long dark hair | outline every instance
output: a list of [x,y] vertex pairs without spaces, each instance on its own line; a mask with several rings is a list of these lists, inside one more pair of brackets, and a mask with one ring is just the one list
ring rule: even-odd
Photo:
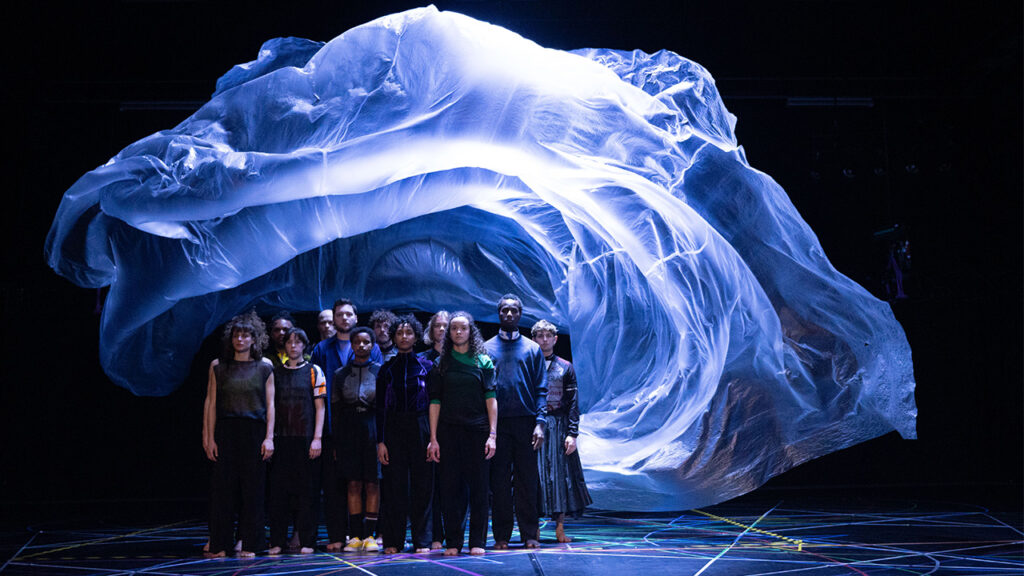
[[438,367],[440,374],[444,376],[449,365],[454,360],[451,353],[454,346],[451,335],[451,321],[458,317],[463,317],[468,320],[470,331],[468,355],[474,358],[488,354],[481,334],[474,321],[473,317],[468,312],[462,311],[456,311],[451,314],[449,318],[449,330],[446,331],[444,343],[440,355]]
[[251,360],[259,360],[262,356],[262,351],[269,345],[269,340],[264,323],[256,313],[254,308],[247,313],[236,315],[225,325],[222,338],[221,362],[228,362],[234,360],[234,350],[232,344],[232,339],[235,332],[240,331],[252,334],[253,341],[250,351]]

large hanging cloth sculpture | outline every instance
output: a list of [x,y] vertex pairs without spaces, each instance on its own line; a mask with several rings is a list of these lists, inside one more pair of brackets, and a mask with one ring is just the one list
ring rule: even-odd
[[47,240],[46,254],[53,269],[83,287],[111,286],[101,325],[101,363],[112,380],[140,395],[165,395],[181,384],[201,340],[232,315],[250,306],[319,310],[343,294],[363,306],[466,309],[483,319],[494,319],[497,297],[512,290],[525,299],[524,323],[546,316],[571,335],[584,415],[580,449],[597,505],[617,509],[684,509],[734,497],[801,462],[894,430],[913,439],[916,413],[910,349],[888,306],[835,270],[779,185],[747,164],[712,78],[704,68],[671,52],[563,51],[545,49],[504,29],[430,7],[378,19],[324,44],[291,38],[269,41],[256,61],[235,67],[219,81],[213,99],[180,125],[134,143],[67,190]]

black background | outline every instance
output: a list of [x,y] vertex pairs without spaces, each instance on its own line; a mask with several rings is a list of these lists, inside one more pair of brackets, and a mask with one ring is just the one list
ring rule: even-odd
[[[873,234],[897,224],[912,244],[914,263],[908,299],[892,303],[914,349],[920,440],[906,441],[893,434],[803,465],[769,483],[768,488],[925,486],[956,494],[1009,494],[1018,510],[1022,475],[1022,139],[1021,8],[1019,3],[783,1],[770,3],[550,0],[437,2],[437,6],[501,25],[552,48],[669,49],[704,65],[714,75],[728,109],[738,116],[737,134],[751,164],[779,181],[820,239],[834,266],[882,298],[885,243]],[[210,96],[217,78],[235,64],[252,60],[263,41],[283,35],[327,41],[354,25],[416,5],[402,2],[219,2],[197,1],[82,2],[71,6],[41,2],[9,16],[3,67],[3,349],[7,354],[0,395],[0,508],[38,517],[83,501],[179,501],[190,507],[206,495],[207,471],[199,444],[205,365],[214,352],[210,345],[192,364],[192,377],[166,398],[138,398],[112,384],[99,369],[97,294],[60,279],[43,261],[42,245],[63,192],[79,177],[144,135],[176,125]],[[796,105],[810,98],[865,105]]]

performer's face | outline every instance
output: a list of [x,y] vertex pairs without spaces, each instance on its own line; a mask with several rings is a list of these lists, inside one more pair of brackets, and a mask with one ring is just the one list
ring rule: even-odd
[[406,353],[410,352],[414,347],[416,339],[415,332],[409,324],[400,324],[396,329],[394,338],[396,346],[399,352]]
[[431,340],[436,343],[443,342],[448,326],[448,321],[440,317],[435,319],[431,329]]
[[324,310],[319,314],[318,321],[318,328],[321,339],[327,339],[334,335],[335,331],[333,316],[333,312],[329,310]]
[[377,343],[384,346],[390,343],[390,323],[383,321],[374,322],[373,328]]
[[297,334],[293,334],[287,338],[285,345],[285,351],[289,358],[297,359],[301,359],[304,353],[305,345]]
[[468,319],[464,317],[458,316],[451,319],[448,329],[453,343],[456,346],[462,346],[468,344],[470,336],[470,327]]
[[278,350],[284,348],[285,344],[285,336],[287,333],[293,326],[291,322],[285,319],[277,319],[274,323],[271,329],[271,337],[275,345]]
[[517,330],[521,315],[521,312],[515,300],[508,299],[502,301],[499,310],[499,317],[500,327],[507,331],[512,331]]
[[351,305],[345,304],[334,309],[333,319],[337,332],[346,334],[354,328],[357,317],[353,308]]
[[351,341],[351,345],[354,357],[361,362],[365,362],[369,357],[371,353],[373,345],[373,340],[369,334],[360,332]]
[[249,331],[237,329],[232,332],[232,346],[235,353],[244,353],[251,352],[251,348],[253,343],[253,336]]
[[545,357],[550,355],[553,353],[553,349],[557,341],[557,335],[548,330],[541,330],[534,334],[533,337],[534,341],[539,345]]

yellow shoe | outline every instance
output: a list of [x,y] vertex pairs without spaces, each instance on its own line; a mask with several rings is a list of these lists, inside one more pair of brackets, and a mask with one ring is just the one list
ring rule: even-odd
[[352,537],[354,538],[349,539],[346,545],[343,550],[346,552],[360,552],[363,548],[363,541],[357,537]]
[[379,546],[375,539],[371,537],[369,537],[363,541],[362,551],[367,552],[379,552]]

